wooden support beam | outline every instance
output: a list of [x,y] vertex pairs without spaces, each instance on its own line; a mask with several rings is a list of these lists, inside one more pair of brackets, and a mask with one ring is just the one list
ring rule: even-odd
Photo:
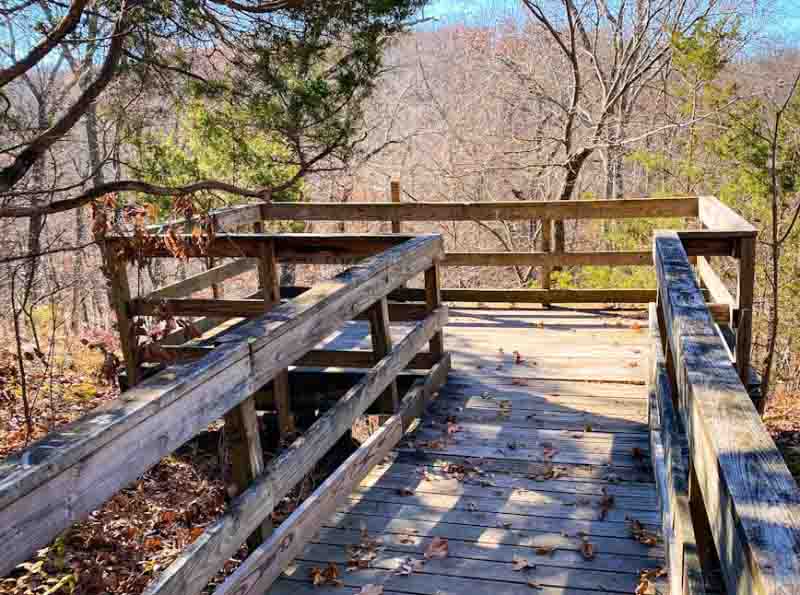
[[546,268],[558,266],[652,266],[652,254],[648,251],[631,251],[585,252],[567,252],[555,254],[547,250],[543,241],[542,252],[474,252],[470,253],[454,252],[447,253],[442,265],[450,266],[536,266]]
[[[739,260],[737,300],[738,304],[738,315],[736,327],[736,348],[735,353],[736,365],[741,381],[747,384],[750,369],[752,336],[752,321],[755,275],[756,242],[754,237],[744,237],[739,240],[738,256]],[[763,406],[766,400],[761,400],[759,413],[763,415]]]
[[698,215],[697,197],[678,198],[637,198],[614,200],[549,201],[434,202],[394,203],[337,203],[275,202],[262,205],[263,217],[276,220],[331,221],[387,221],[395,218],[405,221],[476,221],[560,219],[600,219],[678,217],[694,217]]
[[[552,253],[553,247],[553,221],[549,219],[544,219],[541,221],[542,251],[551,261],[542,264],[540,273],[542,277],[541,286],[543,290],[551,290],[551,277],[554,266],[561,264],[566,265],[561,257],[558,262],[554,262]],[[547,301],[542,304],[546,307],[551,306]],[[563,254],[558,256],[563,257]]]
[[107,273],[109,301],[116,315],[116,324],[120,341],[120,345],[127,374],[127,388],[133,387],[141,378],[139,367],[138,338],[134,328],[133,314],[129,311],[128,306],[131,299],[129,281],[127,273],[127,262],[117,257],[114,247],[104,242],[102,246],[104,265]]
[[[401,199],[400,182],[394,179],[390,184],[391,202],[394,204],[401,204]],[[401,219],[395,215],[391,221],[391,227],[392,233],[401,233]]]
[[[255,397],[252,395],[225,415],[224,436],[231,467],[231,483],[228,487],[232,496],[242,493],[264,470],[263,449],[259,434],[258,419],[255,406]],[[272,533],[272,523],[268,517],[253,532],[247,539],[248,546],[252,549],[256,547]]]
[[691,461],[729,593],[800,593],[800,557],[786,553],[800,551],[800,491],[742,384],[711,318],[678,234],[674,232],[656,232],[654,254],[661,301],[662,324],[676,367],[678,410],[687,431]]
[[[261,252],[259,260],[259,283],[263,296],[265,308],[268,311],[280,303],[280,280],[277,262],[275,242],[271,241],[261,245]],[[286,437],[295,432],[295,425],[291,407],[291,399],[288,374],[288,367],[278,372],[273,380],[274,401],[278,419],[278,426],[281,437]],[[262,225],[259,221],[257,229],[263,230]]]
[[[430,268],[425,271],[425,301],[428,309],[431,313],[441,306],[442,302],[440,287],[440,274],[438,264],[434,263]],[[444,351],[443,333],[440,331],[432,337],[430,344],[430,352],[437,359],[443,355]]]
[[732,209],[713,196],[702,196],[698,198],[698,218],[705,228],[710,230],[719,231],[732,238],[737,237],[747,237],[754,238],[757,233],[756,228]]
[[[261,245],[267,242],[274,242],[278,262],[296,262],[316,264],[330,264],[353,263],[398,245],[416,236],[408,234],[336,234],[284,233],[282,234],[220,234],[207,244],[200,245],[190,234],[179,235],[178,239],[184,243],[185,255],[190,258],[224,257],[239,258],[244,257],[259,258],[261,254]],[[140,249],[141,256],[152,257],[175,258],[174,253],[169,250],[162,236],[152,238],[152,244]],[[130,237],[110,237],[107,241],[111,247],[130,242]]]
[[[129,305],[129,312],[134,315],[141,316],[153,316],[165,311],[175,316],[211,316],[218,324],[220,319],[229,318],[248,318],[257,317],[264,313],[264,300],[256,297],[242,299],[228,299],[222,300],[187,298],[172,298],[153,300],[146,298],[141,298],[131,301]],[[391,321],[410,321],[421,320],[427,315],[428,309],[424,304],[404,303],[390,303],[389,308],[389,316]],[[367,314],[359,314],[354,320],[368,320]],[[281,287],[281,292],[285,298],[288,293]],[[302,292],[292,292],[294,298]],[[208,330],[214,325],[201,329]]]
[[439,389],[446,379],[450,363],[449,356],[445,356],[425,378],[413,386],[404,397],[398,412],[390,418],[352,455],[333,472],[281,525],[271,539],[251,553],[230,577],[215,590],[216,595],[252,595],[264,593],[317,533],[321,525],[349,495],[375,465],[385,458],[399,441],[412,420],[420,415],[433,394]]
[[146,297],[150,299],[175,298],[189,296],[195,292],[202,290],[255,268],[257,262],[253,259],[239,259],[220,265],[154,291]]
[[[15,545],[0,558],[0,577],[6,574],[74,522],[83,518],[149,468],[247,398],[341,326],[348,319],[407,280],[429,268],[433,261],[441,258],[443,251],[441,236],[420,236],[370,259],[318,285],[290,302],[282,303],[262,317],[245,322],[227,333],[210,356],[194,362],[173,365],[136,385],[120,399],[102,405],[62,431],[53,432],[17,455],[0,461],[0,541]],[[266,515],[249,525],[238,546]]]
[[[392,342],[387,300],[383,298],[375,303],[368,311],[373,355],[376,362],[387,356],[392,351]],[[376,401],[375,406],[378,413],[392,414],[397,412],[399,405],[399,395],[396,383],[393,379],[387,388]]]
[[369,407],[407,365],[413,356],[447,320],[447,308],[441,308],[424,321],[417,324],[411,332],[398,343],[390,354],[384,358],[360,381],[341,398],[334,407],[326,412],[297,440],[277,457],[268,463],[264,473],[242,494],[232,504],[229,510],[209,527],[146,591],[147,595],[189,595],[201,592],[225,561],[237,551],[239,545],[260,522],[269,515],[280,500],[309,472],[319,460]]

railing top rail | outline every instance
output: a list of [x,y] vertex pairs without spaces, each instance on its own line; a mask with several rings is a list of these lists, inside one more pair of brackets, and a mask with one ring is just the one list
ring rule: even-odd
[[659,290],[659,303],[668,345],[674,360],[679,406],[689,438],[693,468],[698,479],[729,593],[800,593],[800,492],[739,378],[706,305],[680,238],[676,232],[662,231],[654,235],[654,254]]
[[[698,196],[665,198],[631,198],[607,200],[546,201],[430,202],[278,202],[245,204],[213,211],[208,215],[218,229],[270,219],[279,220],[331,221],[349,220],[356,221],[386,221],[390,220],[421,221],[525,220],[532,219],[603,219],[657,217],[697,217],[699,213]],[[191,224],[193,221],[177,220],[161,224],[152,225],[147,229],[156,233],[169,227]]]

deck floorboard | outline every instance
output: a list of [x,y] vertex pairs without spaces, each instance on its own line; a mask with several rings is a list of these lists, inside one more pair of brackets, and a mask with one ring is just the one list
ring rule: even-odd
[[[275,595],[302,595],[308,593],[357,593],[365,584],[383,585],[385,594],[439,595],[465,593],[469,595],[627,593],[635,592],[640,571],[665,565],[662,546],[640,544],[630,533],[631,518],[658,533],[658,501],[650,463],[645,376],[648,339],[642,311],[548,309],[453,309],[445,334],[445,347],[453,356],[453,369],[446,385],[413,432],[409,433],[386,461],[377,465],[324,525],[315,539],[268,592]],[[369,339],[363,324],[353,323],[326,342],[328,349],[369,349]],[[352,550],[366,535],[379,544],[369,568],[344,572]],[[311,568],[324,568],[330,561],[340,566],[342,587],[312,587]],[[448,557],[426,560],[409,575],[403,572],[411,560],[423,560],[427,548],[436,536],[448,540]],[[404,325],[394,325],[392,333],[402,337]],[[527,569],[514,569],[521,559],[528,561]],[[590,543],[595,555],[583,555]]]

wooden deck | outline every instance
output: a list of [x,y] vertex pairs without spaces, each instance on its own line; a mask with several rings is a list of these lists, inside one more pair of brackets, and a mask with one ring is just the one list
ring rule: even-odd
[[[446,348],[453,355],[453,368],[447,383],[415,431],[407,436],[386,461],[375,467],[323,527],[316,538],[268,592],[276,595],[314,593],[356,593],[366,584],[382,585],[385,593],[497,595],[508,593],[635,593],[641,571],[665,566],[662,546],[645,545],[633,537],[631,527],[634,519],[653,532],[659,532],[659,505],[650,465],[646,376],[649,341],[646,312],[556,309],[549,310],[453,309],[445,332]],[[370,347],[363,323],[353,323],[330,340],[338,348]],[[313,568],[325,569],[330,561],[338,565],[344,586],[313,587],[310,576]],[[368,568],[344,571],[366,535],[378,545],[359,550],[370,559]],[[449,552],[446,558],[424,559],[433,538],[446,538]]]

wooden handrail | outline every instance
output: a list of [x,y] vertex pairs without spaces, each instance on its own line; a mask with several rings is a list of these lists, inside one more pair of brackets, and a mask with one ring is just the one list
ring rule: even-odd
[[[325,282],[218,337],[215,350],[198,360],[175,364],[132,387],[118,400],[104,405],[62,430],[50,434],[18,455],[0,463],[0,539],[15,544],[0,555],[0,575],[5,575],[73,522],[85,516],[150,467],[245,400],[341,326],[411,278],[433,267],[444,253],[441,236],[418,236],[369,258]],[[382,371],[370,377],[369,386],[377,386],[394,371],[405,367],[416,355],[417,340],[404,352],[400,343],[385,359]],[[446,317],[446,308],[440,308],[420,322],[422,330],[414,335],[423,344],[440,331]]]
[[711,533],[723,571],[728,593],[800,593],[800,522],[800,493],[781,455],[763,424],[731,361],[721,338],[717,332],[678,234],[674,232],[657,232],[654,241],[654,259],[658,277],[660,325],[667,349],[667,364],[675,391],[679,415],[688,435],[691,467],[699,491],[692,498],[703,497],[701,505],[709,520]]

